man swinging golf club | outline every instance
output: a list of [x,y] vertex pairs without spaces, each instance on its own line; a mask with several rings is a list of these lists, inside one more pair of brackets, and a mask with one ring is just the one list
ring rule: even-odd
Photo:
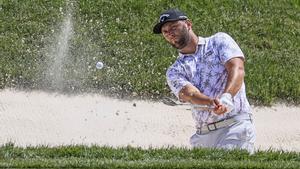
[[162,34],[166,41],[179,51],[179,55],[174,64],[169,67],[166,74],[168,84],[173,93],[183,102],[188,102],[192,104],[206,105],[215,107],[212,111],[206,110],[193,109],[193,117],[196,122],[196,133],[190,138],[190,142],[193,147],[203,147],[233,149],[245,149],[250,153],[254,153],[255,130],[252,122],[249,102],[246,97],[244,78],[244,62],[245,58],[243,53],[238,45],[228,34],[220,32],[208,37],[201,37],[196,35],[192,29],[192,23],[185,14],[177,9],[169,9],[160,15],[158,23],[154,26],[153,31],[156,34]]

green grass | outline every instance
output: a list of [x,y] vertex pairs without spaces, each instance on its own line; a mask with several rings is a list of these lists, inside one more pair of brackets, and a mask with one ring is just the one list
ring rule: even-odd
[[[64,81],[63,92],[99,92],[120,97],[158,98],[164,95],[170,95],[170,91],[166,84],[165,72],[168,67],[175,59],[177,55],[176,51],[165,42],[161,36],[152,34],[152,28],[161,12],[170,7],[178,7],[187,13],[189,17],[193,22],[193,30],[201,36],[209,36],[220,31],[229,33],[240,45],[246,56],[246,80],[247,94],[253,104],[262,104],[269,105],[280,100],[296,104],[300,103],[300,61],[298,54],[300,53],[299,39],[300,35],[300,4],[298,0],[251,0],[247,1],[237,0],[206,0],[202,1],[184,0],[158,0],[154,1],[130,0],[105,0],[99,1],[81,0],[74,1],[73,14],[74,35],[70,44],[70,54],[65,62],[63,71]],[[48,90],[44,77],[46,69],[44,65],[47,60],[46,49],[54,43],[55,34],[60,32],[59,28],[67,10],[66,2],[62,0],[43,1],[33,0],[20,1],[6,0],[0,0],[0,88],[10,87],[41,89]],[[107,67],[100,71],[95,69],[95,63],[99,60],[103,61]]]
[[117,148],[93,146],[75,146],[45,147],[29,147],[23,148],[17,147],[12,144],[7,144],[0,147],[0,167],[15,168],[20,167],[27,168],[31,167],[36,168],[50,168],[77,167],[116,168],[196,168],[266,168],[274,169],[295,168],[300,168],[300,154],[295,152],[267,151],[258,151],[253,155],[249,155],[247,152],[238,150],[230,151],[211,149],[191,149],[170,147],[168,148],[152,148],[146,149],[130,147]]
[[[149,99],[171,94],[166,84],[165,72],[169,65],[175,60],[177,55],[176,51],[165,42],[161,36],[152,34],[152,28],[161,12],[169,7],[178,7],[187,13],[193,24],[194,31],[202,36],[209,36],[220,31],[229,33],[240,45],[246,56],[246,78],[247,94],[252,103],[269,105],[279,100],[300,104],[300,59],[299,55],[300,51],[299,41],[300,33],[300,0],[250,0],[246,1],[238,0],[159,0],[153,1],[131,0],[104,0],[98,1],[80,0],[74,2],[72,17],[75,34],[70,43],[70,54],[64,64],[63,74],[65,79],[62,92],[96,92],[123,97],[139,97]],[[227,151],[203,149],[194,149],[190,150],[182,148],[148,149],[134,148],[130,147],[118,148],[90,146],[33,147],[21,148],[8,144],[0,147],[0,167],[5,168],[64,168],[86,167],[103,168],[267,168],[273,169],[292,168],[300,168],[300,154],[294,152],[262,151],[250,156],[244,151]],[[66,1],[62,0],[41,1],[37,0],[0,0],[0,88],[13,87],[17,88],[49,90],[45,76],[47,57],[47,49],[56,42],[54,37],[60,32],[60,27],[67,10]],[[95,63],[99,60],[103,61],[107,67],[100,71],[95,69]]]

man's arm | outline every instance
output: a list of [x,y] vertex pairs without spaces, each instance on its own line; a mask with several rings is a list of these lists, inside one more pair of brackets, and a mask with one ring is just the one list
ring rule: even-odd
[[239,57],[236,57],[231,59],[225,63],[225,67],[228,74],[227,82],[225,88],[224,93],[230,93],[232,97],[236,95],[236,94],[240,89],[243,83],[244,79],[245,72],[244,71],[244,61],[243,59]]
[[227,81],[224,92],[220,97],[220,98],[215,99],[215,104],[217,105],[221,105],[218,107],[226,107],[223,109],[216,113],[218,114],[222,114],[231,111],[234,107],[233,98],[240,89],[243,83],[244,79],[244,62],[242,58],[236,57],[231,59],[225,63],[225,67],[228,74]]
[[213,99],[201,93],[196,87],[191,84],[188,84],[182,88],[179,93],[179,99],[184,102],[189,102],[193,104],[211,105],[213,105]]
[[227,111],[227,109],[225,105],[221,105],[218,99],[216,98],[211,98],[203,94],[194,86],[190,84],[189,84],[185,86],[184,87],[179,93],[179,99],[182,101],[186,102],[190,102],[191,104],[210,105],[214,107],[213,113],[218,114],[218,115],[223,114]]
[[[185,102],[189,102],[193,104],[198,104],[211,105],[215,106],[215,108],[214,113],[218,114],[222,114],[226,112],[227,112],[228,108],[217,98],[211,98],[203,94],[194,86],[190,84],[187,84],[179,93],[179,99]],[[228,77],[224,92],[225,93],[229,93],[233,97],[240,89],[244,80],[244,61],[243,59],[239,57],[235,57],[226,62],[225,65],[226,70],[228,73]]]

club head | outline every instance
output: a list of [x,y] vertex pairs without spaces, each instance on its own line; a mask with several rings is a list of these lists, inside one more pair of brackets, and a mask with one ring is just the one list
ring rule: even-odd
[[175,106],[179,104],[174,101],[175,100],[170,99],[172,98],[164,97],[162,100],[163,103],[170,106]]

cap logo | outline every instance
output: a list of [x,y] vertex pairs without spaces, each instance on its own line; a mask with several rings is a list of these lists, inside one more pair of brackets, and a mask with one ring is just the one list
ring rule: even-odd
[[159,22],[163,22],[171,15],[167,14],[162,14],[159,19]]

